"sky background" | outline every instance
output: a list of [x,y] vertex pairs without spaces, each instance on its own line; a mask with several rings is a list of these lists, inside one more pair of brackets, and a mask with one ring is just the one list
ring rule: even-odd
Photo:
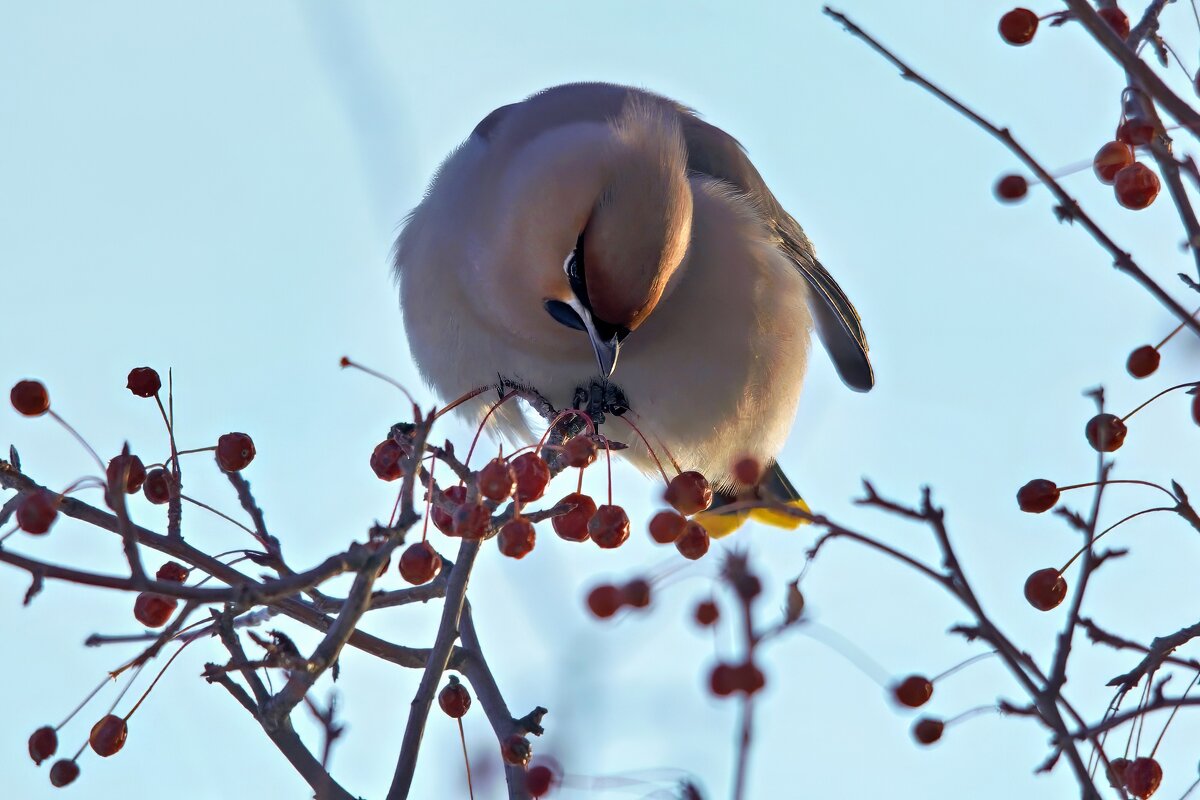
[[[127,439],[146,460],[163,458],[167,443],[153,406],[123,388],[130,367],[174,368],[180,446],[205,446],[230,429],[252,434],[259,456],[246,473],[292,565],[307,566],[359,538],[390,510],[394,490],[368,470],[369,450],[407,410],[392,388],[336,366],[344,353],[421,389],[408,355],[387,259],[394,236],[442,158],[492,109],[548,86],[581,79],[633,83],[685,102],[740,139],[779,198],[803,225],[864,318],[879,385],[865,396],[843,388],[818,344],[783,465],[814,508],[927,558],[936,554],[927,530],[851,504],[865,475],[889,496],[914,501],[922,484],[933,486],[970,575],[991,614],[1018,643],[1045,664],[1063,613],[1038,614],[1020,596],[1027,573],[1066,561],[1078,539],[1059,519],[1020,514],[1012,494],[1034,476],[1072,484],[1095,474],[1081,430],[1094,409],[1081,391],[1103,383],[1113,409],[1123,414],[1158,389],[1195,376],[1196,343],[1173,340],[1155,377],[1137,383],[1123,372],[1126,353],[1171,329],[1169,317],[1078,229],[1056,223],[1045,191],[1009,208],[992,199],[994,179],[1017,166],[1005,149],[912,85],[820,13],[819,3],[603,2],[599,3],[0,3],[0,285],[4,322],[0,385],[35,376],[47,383],[55,406],[107,458]],[[813,534],[748,528],[672,580],[646,612],[603,623],[588,618],[580,599],[598,580],[627,578],[680,561],[643,534],[658,489],[629,470],[619,471],[616,495],[634,518],[635,536],[616,553],[560,542],[547,527],[530,557],[514,563],[487,546],[469,588],[483,647],[513,711],[548,706],[547,734],[533,746],[563,762],[577,788],[559,796],[667,797],[673,781],[690,774],[712,799],[729,796],[736,705],[705,694],[714,638],[689,622],[727,546],[748,545],[765,580],[764,619],[801,566]],[[749,797],[1074,797],[1069,771],[1032,775],[1047,752],[1047,735],[1030,720],[984,715],[949,731],[935,748],[919,749],[883,689],[828,647],[795,633],[767,650]],[[1122,76],[1076,26],[1043,31],[1022,50],[1002,44],[995,23],[1008,4],[846,0],[842,9],[950,90],[1012,130],[1049,167],[1086,163],[1116,127]],[[206,641],[188,649],[131,722],[127,747],[105,762],[88,751],[71,796],[305,797],[307,789],[242,708],[196,676],[224,651]],[[60,718],[132,649],[84,649],[87,634],[136,632],[131,597],[55,584],[24,610],[25,575],[5,567],[0,572],[1,685],[0,763],[10,798],[41,798],[55,793],[24,753],[30,731]],[[873,554],[835,543],[804,582],[812,618],[859,645],[890,674],[937,673],[982,650],[944,632],[967,617],[940,590]],[[1149,639],[1200,619],[1195,583],[1200,538],[1173,515],[1150,515],[1118,530],[1109,542],[1134,551],[1098,573],[1084,611],[1115,632]],[[418,675],[346,649],[337,691],[347,732],[334,753],[333,772],[349,791],[373,798],[385,793]],[[1143,213],[1124,212],[1086,170],[1065,180],[1086,209],[1185,305],[1193,302],[1173,275],[1194,270],[1165,197]],[[1194,455],[1200,436],[1179,393],[1137,415],[1118,459],[1118,476],[1181,481],[1198,497]],[[95,467],[51,421],[0,410],[0,444],[15,443],[30,476],[60,488]],[[12,550],[105,572],[123,569],[116,537],[61,520],[47,538],[13,537]],[[465,797],[456,725],[433,713],[412,797]],[[938,685],[928,712],[946,717],[1020,692],[999,663],[988,660]],[[1102,684],[1135,661],[1079,641],[1068,693],[1095,720],[1110,699]],[[1161,796],[1178,797],[1194,779],[1200,715],[1181,714],[1157,754],[1166,769]],[[439,606],[376,611],[363,627],[411,646],[430,642]],[[186,510],[187,536],[213,553],[248,545],[245,534],[196,508]],[[204,455],[186,463],[187,491],[233,514],[238,502]],[[477,772],[498,764],[490,728],[477,708],[464,719]],[[1196,27],[1184,2],[1165,11],[1165,32],[1179,53],[1196,58]],[[1114,487],[1101,524],[1159,501],[1150,488]],[[112,690],[60,734],[62,751],[74,751],[114,695]],[[136,500],[131,509],[141,524],[163,529],[165,512]],[[470,431],[453,421],[440,434],[465,443]],[[283,620],[279,626],[310,648],[302,627]],[[1143,753],[1165,718],[1147,721]]]

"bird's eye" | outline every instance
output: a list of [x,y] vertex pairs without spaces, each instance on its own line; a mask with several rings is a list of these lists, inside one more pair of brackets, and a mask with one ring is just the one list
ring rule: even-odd
[[567,327],[581,331],[586,331],[586,327],[582,319],[576,311],[569,304],[556,300],[545,300],[544,305],[547,312],[554,320]]

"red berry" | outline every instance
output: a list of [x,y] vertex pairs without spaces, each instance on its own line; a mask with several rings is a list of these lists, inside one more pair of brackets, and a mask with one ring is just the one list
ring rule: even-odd
[[142,592],[137,596],[134,606],[134,615],[137,620],[147,627],[156,628],[166,625],[175,611],[178,601],[174,598],[150,592]]
[[45,760],[53,756],[57,749],[57,736],[55,728],[49,726],[45,726],[36,730],[29,738],[28,747],[30,757],[38,766]]
[[683,533],[675,543],[678,550],[685,558],[696,560],[704,556],[709,551],[710,539],[708,534],[702,525],[691,519],[686,525]]
[[1051,568],[1046,568],[1033,572],[1027,579],[1024,586],[1024,594],[1028,602],[1035,608],[1042,611],[1049,611],[1062,603],[1067,593],[1067,584],[1057,569]]
[[1028,191],[1028,180],[1020,175],[1011,174],[1001,177],[996,183],[994,191],[997,198],[1005,202],[1015,202],[1025,197]]
[[1161,357],[1159,351],[1150,345],[1143,345],[1132,352],[1127,361],[1127,370],[1131,376],[1139,379],[1147,377],[1156,371],[1160,363]]
[[634,579],[621,588],[620,593],[623,604],[635,608],[644,608],[650,606],[652,593],[651,586],[645,579]]
[[41,489],[25,495],[16,512],[16,519],[19,527],[28,533],[35,534],[45,534],[49,529],[57,517],[57,496],[47,490]]
[[559,504],[574,504],[574,508],[565,514],[557,516],[552,519],[553,528],[559,537],[569,541],[581,542],[586,540],[589,536],[588,523],[597,509],[595,502],[591,497],[580,493],[571,493],[560,500]]
[[400,445],[390,438],[381,442],[375,447],[369,460],[370,466],[377,477],[385,481],[394,481],[403,476],[403,466],[404,452]]
[[1094,173],[1099,181],[1107,185],[1113,185],[1118,171],[1134,162],[1134,155],[1130,146],[1121,141],[1110,141],[1102,146],[1094,157],[1093,164]]
[[559,778],[554,769],[544,764],[537,764],[528,768],[525,777],[525,786],[528,793],[535,798],[545,797],[559,782]]
[[216,458],[219,465],[225,472],[236,472],[240,471],[249,465],[256,455],[254,444],[250,436],[240,432],[230,432],[219,437],[216,453]]
[[521,559],[534,548],[536,537],[535,527],[528,520],[521,518],[511,520],[502,526],[497,536],[498,546],[503,555],[516,559]]
[[41,415],[49,411],[50,403],[47,391],[44,385],[40,382],[32,380],[22,380],[14,385],[10,393],[10,400],[13,406],[20,414],[32,417]]
[[147,500],[153,504],[163,505],[169,502],[173,479],[165,469],[155,468],[148,472],[142,487],[143,494]]
[[136,493],[141,487],[147,475],[144,465],[138,456],[122,454],[111,459],[107,466],[106,475],[108,483],[110,487],[120,486],[123,479],[126,493],[131,494]]
[[1001,17],[999,24],[999,31],[1004,41],[1012,45],[1019,46],[1026,45],[1034,38],[1038,25],[1038,16],[1033,12],[1024,8],[1017,8],[1008,12]]
[[723,697],[731,695],[738,688],[738,677],[737,668],[730,664],[718,663],[710,673],[710,688],[714,695]]
[[148,367],[139,367],[132,370],[128,373],[127,387],[134,395],[146,398],[154,397],[161,388],[162,384],[159,374],[153,369]]
[[498,503],[507,499],[513,492],[516,480],[515,475],[506,461],[500,457],[492,460],[479,471],[477,479],[480,494],[488,499]]
[[709,626],[713,625],[718,621],[720,614],[718,606],[715,602],[710,600],[699,603],[696,608],[694,613],[694,617],[697,623],[702,626]]
[[408,546],[399,559],[399,571],[404,580],[415,585],[420,585],[428,582],[438,575],[442,566],[442,559],[428,542],[424,541]]
[[523,767],[527,765],[532,756],[532,750],[530,742],[524,737],[518,734],[512,734],[501,744],[501,752],[504,762],[510,765]]
[[747,456],[738,460],[735,464],[733,470],[735,480],[739,483],[748,486],[752,486],[757,485],[761,478],[762,471],[761,466],[758,460],[752,457]]
[[61,759],[53,764],[50,771],[50,780],[53,786],[60,788],[68,785],[78,778],[80,770],[77,764],[74,760],[66,759]]
[[1120,8],[1114,7],[1097,8],[1097,14],[1106,21],[1120,39],[1127,39],[1130,33],[1130,22],[1128,16]]
[[1085,428],[1085,435],[1088,442],[1097,452],[1113,452],[1121,447],[1127,433],[1127,427],[1121,419],[1111,414],[1103,413],[1097,415],[1090,419]]
[[613,549],[618,547],[628,540],[630,533],[630,520],[622,507],[615,505],[602,505],[597,509],[588,522],[588,533],[593,541],[600,547],[604,549]]
[[156,578],[159,580],[182,584],[186,581],[190,573],[188,568],[177,562],[169,561],[162,565],[156,572]]
[[1022,511],[1029,513],[1042,513],[1054,507],[1060,498],[1060,490],[1054,482],[1044,479],[1033,479],[1019,489],[1016,496],[1019,507]]
[[610,584],[602,584],[593,588],[588,594],[586,601],[589,609],[596,618],[604,619],[613,616],[620,608],[623,602],[622,591],[615,586]]
[[597,456],[597,445],[585,435],[579,435],[567,441],[563,447],[563,454],[564,460],[568,467],[579,468],[584,468],[595,462]]
[[464,716],[471,706],[471,698],[467,689],[455,676],[450,675],[448,684],[438,693],[438,703],[443,711],[452,718],[458,719]]
[[1124,772],[1125,788],[1136,798],[1148,798],[1159,788],[1163,775],[1162,768],[1155,759],[1148,757],[1141,757],[1133,760],[1126,768]]
[[489,509],[480,503],[468,504],[464,503],[455,510],[453,517],[453,535],[468,539],[482,539],[488,532],[491,522],[491,513]]
[[687,518],[676,512],[665,510],[655,515],[650,522],[649,529],[651,537],[657,542],[664,544],[674,543],[682,534],[687,523]]
[[[448,512],[434,504],[432,508],[432,521],[439,530],[448,535],[455,535],[454,530],[453,512]],[[445,500],[455,506],[455,510],[464,502],[467,493],[465,486],[457,485],[446,489],[443,493]]]
[[527,452],[513,459],[510,465],[516,479],[516,486],[515,497],[522,504],[537,500],[543,496],[546,487],[551,477],[549,467],[543,459],[535,453]]
[[1126,758],[1120,757],[1111,760],[1106,771],[1106,776],[1110,785],[1114,788],[1123,788],[1125,785],[1125,774],[1128,767],[1131,762]]
[[1114,186],[1117,201],[1124,207],[1133,210],[1142,210],[1152,204],[1160,190],[1161,185],[1158,176],[1151,168],[1138,161],[1118,171]]
[[1136,116],[1127,118],[1120,123],[1116,132],[1116,139],[1121,143],[1129,147],[1144,146],[1148,145],[1152,140],[1155,132],[1154,127],[1146,118]]
[[109,713],[97,722],[90,731],[89,742],[93,750],[102,757],[108,757],[113,755],[121,749],[125,743],[128,731],[126,721],[122,718]]
[[708,481],[701,473],[694,471],[685,471],[671,479],[664,494],[664,499],[682,515],[691,515],[703,511],[711,505],[713,497],[712,489]]
[[761,670],[753,663],[748,661],[740,666],[738,670],[739,689],[747,695],[751,695],[761,690],[765,685],[765,677]]
[[900,704],[913,708],[917,708],[929,701],[933,693],[933,683],[924,676],[912,675],[893,687],[893,695]]
[[913,735],[917,742],[923,745],[931,745],[940,739],[944,730],[944,722],[940,720],[926,717],[921,719],[916,722],[912,730]]

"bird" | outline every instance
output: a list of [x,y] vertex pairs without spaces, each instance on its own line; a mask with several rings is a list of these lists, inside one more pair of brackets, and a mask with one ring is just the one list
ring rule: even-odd
[[[865,333],[856,308],[818,259],[802,227],[785,211],[736,139],[678,102],[642,89],[608,83],[572,83],[549,88],[488,113],[437,170],[423,199],[407,217],[394,247],[393,265],[409,347],[422,378],[446,401],[485,386],[523,387],[560,409],[602,396],[590,409],[619,430],[623,418],[634,422],[648,442],[630,430],[606,435],[629,446],[622,454],[646,473],[658,469],[652,447],[666,449],[682,468],[706,475],[725,504],[747,491],[734,479],[733,464],[748,455],[765,467],[762,486],[785,501],[800,498],[776,460],[795,420],[814,326],[844,384],[855,391],[869,391],[875,383]],[[498,432],[520,443],[534,441],[527,419],[512,403],[494,413]]]

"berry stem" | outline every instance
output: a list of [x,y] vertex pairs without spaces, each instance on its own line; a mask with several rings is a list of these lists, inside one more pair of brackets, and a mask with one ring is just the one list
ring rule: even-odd
[[61,729],[91,701],[106,685],[115,680],[115,676],[111,674],[107,674],[105,678],[70,712],[62,722],[55,726],[55,730]]
[[[121,701],[139,675],[146,665],[146,661],[136,666],[134,672],[120,691],[106,713],[111,715],[116,707]],[[135,662],[130,662],[115,672],[111,673],[114,677],[131,666]]]
[[392,511],[389,517],[388,527],[392,527],[395,523],[399,505],[403,495],[403,491],[399,490],[397,495]]
[[1175,509],[1170,507],[1154,507],[1156,508],[1144,509],[1127,516],[1110,526],[1094,537],[1088,547],[1082,548],[1075,553],[1071,558],[1058,572],[1060,576],[1066,571],[1077,558],[1109,532],[1124,523],[1135,518],[1149,513],[1167,511],[1175,511]]
[[930,679],[930,683],[935,683],[954,674],[959,671],[975,663],[983,660],[992,656],[997,655],[997,651],[990,651],[988,652],[979,654],[965,660]]
[[516,390],[512,390],[500,398],[487,412],[477,427],[472,443],[468,451],[468,455],[464,463],[464,467],[468,467],[479,438],[488,420],[497,409],[506,402],[517,395]]
[[224,513],[202,502],[185,495],[180,494],[181,499],[205,509],[235,525],[251,535],[257,542],[258,538],[258,534],[253,530]]
[[1135,408],[1131,412],[1120,418],[1121,422],[1125,422],[1141,410],[1162,396],[1176,390],[1183,388],[1200,386],[1199,382],[1189,382],[1187,383],[1179,384],[1163,390],[1158,393]]
[[613,486],[612,477],[611,452],[607,436],[603,437],[606,456],[607,474],[608,504],[612,505],[613,502],[612,495],[613,497],[612,484]]
[[488,391],[495,387],[489,386],[482,386],[469,391],[436,412],[433,416],[434,421],[442,416],[468,401]]
[[465,741],[465,734],[462,719],[460,716],[457,720],[460,734],[460,741],[462,745],[465,766],[470,800],[474,800],[472,777],[468,753]]
[[12,527],[7,531],[0,535],[0,545],[8,538],[13,535],[16,531],[20,530],[20,524],[14,523]]
[[[669,480],[661,463],[657,455],[647,439],[641,431],[632,421],[627,419],[624,415],[617,417],[631,427],[643,441],[651,457],[658,468],[663,478],[665,484],[669,485]],[[672,460],[674,466],[675,466],[677,473],[681,471],[678,464]]]
[[[1147,486],[1155,488],[1166,494],[1177,503],[1179,499],[1170,491],[1161,485],[1149,481],[1134,479],[1114,479],[1103,481],[1104,485],[1123,484],[1134,484]],[[1079,488],[1085,488],[1098,485],[1100,482],[1093,481],[1084,483],[1061,487],[1058,488],[1060,492],[1066,491]]]
[[[1176,704],[1172,710],[1149,755],[1150,758],[1153,758],[1164,737],[1167,730],[1174,719],[1179,709],[1181,704]],[[1185,700],[1187,696],[1200,680],[1200,671],[1198,671],[1182,695],[1181,700]]]
[[948,726],[959,723],[976,716],[986,713],[999,713],[999,707],[993,704],[980,706],[970,709],[948,719],[944,720],[944,726]]
[[576,493],[582,493],[582,485],[584,472],[584,468],[580,467],[579,472]]
[[[659,447],[665,454],[678,475],[682,470],[681,466],[666,445],[656,433],[654,438]],[[640,415],[630,409],[621,418],[633,426],[633,423],[625,419],[626,416],[631,416],[640,419]],[[639,435],[642,432],[638,431]]]
[[51,408],[47,410],[47,414],[51,417],[69,432],[85,449],[97,463],[102,473],[106,470],[106,466],[104,462],[86,440],[76,430]]
[[[1163,346],[1176,335],[1185,327],[1186,323],[1180,323],[1177,327],[1172,330],[1166,337],[1156,345],[1154,345],[1154,349],[1157,350]],[[1200,312],[1200,307],[1191,315],[1194,319]]]
[[890,675],[882,666],[840,633],[816,622],[808,621],[807,623],[796,627],[797,630],[836,652],[848,661],[862,673],[882,688],[887,688],[890,682]]
[[433,496],[434,480],[434,472],[436,468],[437,461],[436,456],[431,462],[428,470],[429,474],[425,502],[425,509],[422,532],[422,542],[426,542]]
[[588,426],[590,433],[594,435],[596,432],[596,428],[590,416],[586,412],[576,409],[565,409],[557,414],[547,427],[545,432],[539,440],[538,445],[539,450],[544,446],[545,442],[558,423],[565,418],[570,416],[577,415],[583,417]]
[[384,374],[353,361],[347,357],[342,357],[339,364],[344,368],[354,368],[380,379],[392,385],[401,391],[413,406],[417,405],[413,397],[404,386],[394,379]]
[[123,719],[127,721],[136,711],[149,695],[163,675],[173,662],[195,639],[185,641],[176,651],[161,669],[149,686]]

